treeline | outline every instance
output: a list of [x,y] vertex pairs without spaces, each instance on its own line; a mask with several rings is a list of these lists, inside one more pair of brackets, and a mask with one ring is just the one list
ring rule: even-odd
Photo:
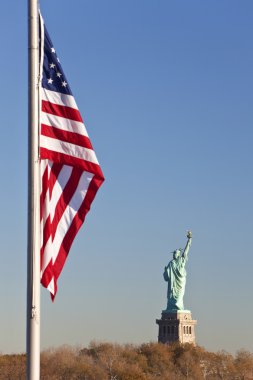
[[[242,349],[234,356],[224,351],[216,353],[209,352],[198,346],[176,344],[172,345],[166,345],[155,343],[136,345],[122,345],[107,343],[100,343],[92,342],[88,348],[79,349],[66,346],[57,349],[53,349],[42,352],[41,357],[41,380],[155,380],[159,379],[166,380],[179,380],[183,379],[196,380],[214,380],[218,379],[235,380],[248,380],[253,379],[253,354]],[[22,380],[26,378],[25,371],[26,357],[23,353],[19,355],[0,355],[0,380]]]

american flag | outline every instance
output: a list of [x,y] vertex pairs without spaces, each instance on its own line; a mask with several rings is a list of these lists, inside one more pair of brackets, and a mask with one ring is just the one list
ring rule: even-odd
[[79,111],[61,66],[54,47],[46,29],[42,18],[40,18],[40,35],[41,47],[40,51],[41,73],[40,102],[41,102],[40,127],[41,189],[40,201],[41,227],[41,284],[50,291],[53,300],[57,291],[57,281],[69,252],[71,245],[87,214],[97,191],[103,182],[104,178]]

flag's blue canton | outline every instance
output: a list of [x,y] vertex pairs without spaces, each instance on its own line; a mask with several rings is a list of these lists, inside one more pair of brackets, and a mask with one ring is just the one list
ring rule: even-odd
[[65,76],[53,45],[47,31],[45,26],[44,33],[44,57],[43,68],[42,87],[52,91],[59,92],[65,94],[72,95],[68,82]]

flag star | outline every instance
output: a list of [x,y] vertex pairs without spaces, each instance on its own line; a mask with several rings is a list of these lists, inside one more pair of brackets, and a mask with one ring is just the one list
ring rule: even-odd
[[57,56],[57,60],[60,64],[60,61],[58,57]]
[[52,54],[53,53],[57,53],[56,52],[54,48],[53,46],[51,49]]
[[59,72],[57,72],[56,76],[57,74],[57,78],[58,76],[59,78],[63,75]]
[[52,84],[53,83],[53,79],[51,78],[48,79],[48,84]]
[[63,81],[62,84],[63,87],[66,87],[67,86],[67,82]]
[[50,68],[55,68],[56,65],[53,63],[51,63],[50,66]]

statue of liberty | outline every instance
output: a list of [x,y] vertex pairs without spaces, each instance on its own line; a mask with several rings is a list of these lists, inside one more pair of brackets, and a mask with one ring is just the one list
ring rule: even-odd
[[167,301],[167,307],[166,311],[173,312],[180,310],[184,310],[183,297],[184,297],[186,280],[186,272],[185,267],[188,257],[188,252],[191,245],[192,234],[189,230],[187,234],[188,241],[187,239],[186,247],[181,255],[182,250],[178,249],[173,252],[173,258],[165,268],[163,276],[165,281],[168,282]]

